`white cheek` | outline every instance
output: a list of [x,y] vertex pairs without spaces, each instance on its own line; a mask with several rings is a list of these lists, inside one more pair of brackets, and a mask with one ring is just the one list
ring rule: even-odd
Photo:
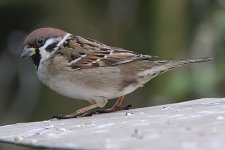
[[56,41],[56,39],[51,38],[47,40],[43,46],[38,49],[42,50],[45,50],[47,47],[48,46]]
[[55,39],[48,39],[43,46],[39,48],[40,52],[41,58],[44,59],[44,60],[49,58],[51,54],[51,52],[47,52],[46,49],[46,47],[55,41]]
[[[62,38],[51,38],[47,40],[43,46],[39,48],[41,57],[43,57],[41,58],[45,60],[48,59],[57,49],[58,51],[58,48],[72,35],[68,33]],[[57,41],[58,41],[59,41],[57,45],[54,49],[54,50],[50,52],[46,51],[46,48],[51,44]]]
[[46,51],[46,48],[53,43],[57,42],[58,41],[62,41],[62,39],[60,38],[50,38],[52,39],[48,39],[43,46],[39,48],[41,57],[43,62],[43,60],[48,60],[46,59],[50,58],[51,55],[55,53],[56,49],[57,51],[59,47],[58,46],[53,49],[55,50],[51,51]]
[[[68,33],[62,38],[50,38],[46,40],[45,44],[41,47],[39,49],[40,51],[39,52],[41,56],[41,58],[40,65],[45,64],[52,55],[54,55],[54,54],[63,44],[63,43],[72,35]],[[58,43],[54,49],[55,50],[50,51],[46,51],[46,48],[53,43],[56,43],[54,42],[58,42]]]

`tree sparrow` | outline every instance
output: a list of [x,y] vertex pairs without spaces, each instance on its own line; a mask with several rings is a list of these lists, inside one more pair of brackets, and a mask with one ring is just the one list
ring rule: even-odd
[[80,109],[73,113],[65,116],[58,116],[55,118],[63,119],[89,115],[92,109],[99,107],[104,107],[108,99],[118,98],[115,104],[112,108],[103,110],[100,112],[112,112],[122,110],[129,109],[131,105],[122,106],[122,103],[124,96],[132,92],[142,86],[153,78],[165,72],[184,65],[192,63],[206,62],[212,59],[210,58],[182,59],[178,60],[159,60],[154,56],[140,54],[130,51],[115,47],[108,46],[92,39],[76,36],[61,30],[53,28],[40,28],[30,33],[24,41],[24,49],[21,56],[25,58],[31,57],[37,70],[37,76],[42,82],[53,90],[60,94],[72,98],[86,100],[92,104],[84,108]]

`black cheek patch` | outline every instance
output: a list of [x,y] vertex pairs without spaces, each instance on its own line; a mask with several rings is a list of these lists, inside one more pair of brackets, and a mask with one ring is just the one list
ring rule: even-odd
[[57,47],[58,42],[55,42],[51,44],[46,47],[46,51],[51,52],[53,51],[55,47]]

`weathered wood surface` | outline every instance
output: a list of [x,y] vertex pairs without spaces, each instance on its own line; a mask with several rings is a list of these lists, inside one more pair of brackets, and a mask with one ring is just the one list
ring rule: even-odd
[[135,149],[158,150],[168,149],[175,150],[202,150],[213,149],[217,150],[225,148],[225,99],[215,99],[210,98],[206,99],[202,99],[180,103],[130,110],[107,114],[96,115],[89,117],[64,120],[50,120],[38,122],[22,123],[4,126],[0,127],[0,141],[4,142],[20,144],[30,146],[69,149],[113,149],[117,150],[122,149],[137,150]]

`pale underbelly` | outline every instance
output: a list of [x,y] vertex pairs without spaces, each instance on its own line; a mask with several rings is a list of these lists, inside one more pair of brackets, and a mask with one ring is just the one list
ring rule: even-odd
[[132,86],[126,87],[126,88],[119,91],[117,90],[119,89],[109,88],[106,89],[106,88],[99,90],[101,89],[96,89],[90,88],[86,86],[81,84],[77,85],[73,83],[69,82],[51,82],[51,84],[46,85],[48,86],[53,90],[62,95],[68,97],[75,99],[85,100],[90,101],[99,99],[97,98],[100,97],[104,97],[108,99],[113,99],[118,97],[123,96],[130,93],[139,87],[141,86]]
[[[46,85],[53,90],[58,93],[64,96],[69,97],[74,99],[78,99],[90,101],[97,100],[101,97],[105,97],[107,99],[113,99],[122,96],[126,95],[132,92],[142,85],[129,85],[129,86],[122,89],[121,90],[120,83],[122,83],[114,78],[111,78],[107,76],[100,74],[94,74],[92,71],[93,75],[93,79],[92,77],[90,81],[93,81],[88,83],[78,78],[81,73],[80,74],[76,74],[77,80],[73,80],[73,82],[68,80],[70,76],[55,75],[49,76],[45,68],[45,70],[39,71],[38,74],[39,79]],[[89,84],[97,81],[101,81],[102,79],[102,82],[96,82],[97,86],[93,86],[93,84]],[[85,72],[81,75],[91,74],[90,73],[90,72]],[[86,77],[90,78],[90,76],[89,75]],[[109,83],[113,84],[114,85],[109,85]],[[98,78],[95,77],[97,76]]]

